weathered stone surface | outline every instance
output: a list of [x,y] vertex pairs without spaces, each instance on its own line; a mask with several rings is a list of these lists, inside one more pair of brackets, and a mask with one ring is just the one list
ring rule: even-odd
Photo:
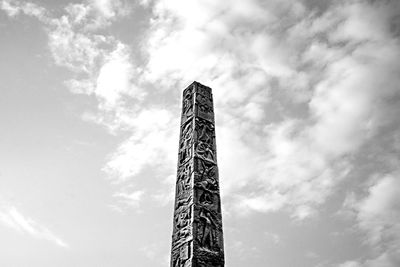
[[178,162],[172,242],[171,257],[171,267],[224,267],[223,235],[221,209],[215,135],[214,115],[212,93],[211,89],[197,82],[194,82],[184,90],[183,97]]

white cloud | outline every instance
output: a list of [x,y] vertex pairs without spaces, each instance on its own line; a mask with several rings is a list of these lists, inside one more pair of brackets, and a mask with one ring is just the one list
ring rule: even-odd
[[39,19],[43,19],[45,16],[46,10],[42,7],[34,3],[22,3],[18,1],[12,0],[3,0],[0,4],[0,8],[6,12],[9,16],[15,16],[21,13],[25,14],[26,15],[35,17]]
[[368,231],[370,235],[368,239],[369,243],[378,245],[386,238],[393,238],[400,242],[400,208],[398,205],[400,202],[400,177],[398,174],[394,174],[378,179],[378,181],[369,188],[369,194],[358,206],[358,219],[360,227]]
[[144,92],[139,89],[132,81],[134,77],[135,71],[131,62],[130,54],[128,48],[119,42],[115,49],[107,58],[104,65],[101,68],[97,77],[95,93],[97,97],[101,99],[104,104],[101,109],[114,109],[120,99],[124,96],[130,96],[141,99],[144,95]]
[[67,5],[65,9],[72,20],[74,26],[79,26],[83,30],[88,32],[97,30],[106,27],[110,25],[115,21],[128,15],[131,11],[131,6],[123,1],[115,0],[116,1],[104,0],[88,0],[81,3],[72,3]]
[[118,192],[113,195],[113,196],[118,199],[116,200],[124,205],[135,208],[139,207],[140,202],[142,199],[144,192],[145,191],[139,190],[131,192]]
[[11,1],[7,1],[3,0],[1,3],[1,9],[5,11],[6,11],[9,16],[13,16],[17,15],[20,11],[20,8],[15,6],[11,4]]
[[269,134],[266,145],[268,149],[262,151],[264,156],[261,162],[256,165],[261,175],[252,177],[248,183],[254,184],[257,189],[252,188],[250,192],[243,197],[239,205],[240,209],[244,205],[248,208],[266,212],[279,210],[288,206],[293,211],[292,216],[301,219],[311,216],[315,212],[315,208],[324,202],[327,196],[331,194],[334,187],[337,183],[347,175],[348,169],[346,162],[332,157],[321,150],[308,133],[309,128],[305,127],[297,121],[287,121],[284,123],[266,128]]
[[100,58],[104,56],[105,51],[99,47],[109,43],[113,44],[113,40],[100,35],[93,35],[87,34],[74,30],[72,25],[67,17],[63,17],[58,20],[54,20],[51,26],[48,34],[49,42],[49,46],[56,64],[62,66],[66,67],[71,70],[78,73],[83,73],[91,75],[95,73],[96,61]]
[[118,0],[92,0],[88,2],[92,5],[92,6],[96,8],[99,13],[105,18],[108,19],[114,18],[115,16],[122,15],[126,15],[129,13],[129,9],[127,5],[124,5],[122,1]]
[[[94,30],[107,27],[111,22],[125,14],[130,13],[130,8],[119,1],[95,0],[82,3],[70,4],[66,6],[62,15],[55,17],[43,7],[32,3],[22,3],[18,1],[13,1],[3,0],[1,8],[7,12],[9,16],[14,16],[20,12],[35,17],[43,23],[48,34],[48,44],[54,60],[57,65],[65,67],[74,72],[80,77],[84,76],[86,78],[73,79],[66,84],[71,85],[73,92],[93,93],[93,89],[99,72],[102,67],[111,69],[110,64],[118,65],[119,69],[126,72],[132,66],[127,66],[129,58],[129,52],[125,45],[120,42],[110,35],[97,34]],[[83,85],[92,89],[82,90]],[[117,78],[131,78],[126,76]]]
[[[398,45],[392,38],[388,29],[389,21],[398,5],[394,3],[379,4],[358,2],[336,4],[324,14],[304,16],[305,8],[299,3],[293,5],[272,1],[264,6],[256,1],[247,2],[236,9],[220,3],[189,1],[184,5],[173,2],[167,4],[161,1],[155,7],[156,16],[148,43],[149,61],[145,71],[147,79],[166,85],[183,80],[199,79],[214,88],[217,111],[220,118],[217,130],[220,168],[223,186],[222,194],[234,197],[241,211],[245,207],[264,212],[288,209],[294,218],[304,218],[314,214],[347,175],[352,167],[352,157],[379,132],[382,126],[382,118],[391,118],[390,111],[386,106],[386,100],[394,96],[398,91]],[[269,102],[274,79],[278,80],[278,88],[296,101],[307,104],[307,113],[294,119],[290,118],[266,127],[262,123],[266,106]],[[287,26],[269,11],[271,7],[296,26]],[[259,83],[255,87],[251,75],[259,72]],[[199,16],[192,16],[193,9],[202,10]],[[255,8],[258,12],[249,12]]]
[[380,266],[393,267],[398,266],[400,262],[400,209],[399,205],[400,201],[400,177],[398,173],[394,173],[381,177],[382,176],[375,177],[373,183],[369,186],[367,194],[364,198],[356,199],[354,193],[349,195],[345,204],[345,208],[353,211],[354,213],[358,228],[366,234],[365,239],[366,243],[370,245],[375,252],[375,256],[370,256],[363,260],[351,261],[345,263],[339,266],[382,267]]
[[355,261],[348,261],[346,262],[341,264],[336,267],[362,267],[360,263]]
[[111,157],[104,169],[117,182],[123,182],[140,173],[147,164],[151,164],[152,166],[165,167],[174,165],[177,143],[178,129],[179,125],[177,121],[172,119],[170,112],[164,109],[151,109],[144,110],[138,114],[130,114],[131,117],[124,119],[128,125],[132,126],[132,135],[120,145],[116,152]]
[[[87,0],[82,3],[72,3],[67,5],[65,9],[71,22],[75,26],[81,26],[83,24],[85,30],[94,30],[111,25],[112,21],[125,16],[129,14],[131,10],[131,6],[119,0]],[[15,16],[21,13],[38,18],[40,20],[49,22],[48,12],[45,8],[37,4],[29,2],[23,2],[15,0],[2,0],[0,7],[10,16]]]
[[390,24],[387,23],[390,18],[398,14],[400,8],[400,4],[396,1],[386,2],[378,2],[371,4],[365,4],[356,1],[345,5],[345,9],[341,4],[335,11],[341,17],[347,18],[338,25],[337,29],[330,34],[330,38],[334,41],[340,42],[341,41],[359,42],[366,41],[381,41],[390,38]]
[[91,79],[86,79],[80,80],[73,79],[65,81],[65,84],[70,91],[75,94],[81,94],[92,95],[95,90],[95,85]]
[[[176,81],[182,81],[186,83],[191,80],[200,80],[210,85],[216,84],[212,80],[217,80],[223,75],[229,76],[220,83],[229,81],[230,76],[240,71],[235,78],[250,75],[254,71],[246,71],[250,68],[254,70],[260,68],[267,72],[258,61],[275,56],[273,51],[266,57],[260,55],[258,49],[261,45],[252,49],[252,45],[257,44],[256,39],[268,38],[268,34],[263,35],[253,33],[246,26],[258,24],[260,29],[264,27],[274,18],[270,18],[268,9],[260,6],[257,1],[237,1],[230,3],[203,1],[190,1],[183,3],[176,1],[169,1],[168,4],[162,1],[158,1],[154,9],[156,18],[153,22],[152,31],[149,38],[146,52],[149,56],[149,61],[146,68],[147,79],[167,85]],[[237,89],[231,88],[231,94],[226,96],[234,95]],[[276,64],[286,65],[279,58]],[[237,27],[241,30],[231,32]],[[196,11],[196,16],[189,15]]]
[[[89,0],[82,3],[71,3],[66,6],[62,14],[56,17],[42,7],[33,4],[14,1],[2,1],[2,7],[11,17],[21,12],[38,18],[43,24],[48,36],[48,45],[52,56],[56,65],[61,66],[72,72],[71,78],[64,83],[73,93],[84,94],[95,97],[98,102],[98,112],[91,117],[91,121],[104,125],[114,134],[120,129],[133,131],[132,137],[120,145],[119,149],[112,155],[110,161],[105,168],[106,172],[112,176],[121,175],[118,180],[126,180],[128,176],[136,175],[149,160],[155,160],[159,150],[157,145],[162,146],[169,131],[166,124],[170,119],[167,111],[155,109],[155,113],[151,110],[140,110],[141,102],[145,94],[138,84],[140,80],[137,69],[132,62],[131,52],[127,45],[110,35],[99,33],[98,30],[106,28],[114,21],[127,15],[131,10],[131,5],[122,1],[96,0]],[[130,198],[129,203],[140,203],[131,198],[135,195],[118,194],[119,199]],[[149,123],[155,122],[160,128],[158,133]],[[137,106],[130,103],[136,102]],[[137,112],[141,115],[133,114]]]
[[[145,85],[155,88],[184,88],[190,80],[198,80],[214,88],[215,104],[217,115],[217,142],[223,195],[234,199],[229,205],[264,212],[288,210],[294,218],[302,219],[315,214],[317,210],[335,190],[351,169],[359,149],[378,136],[381,128],[394,122],[396,109],[386,104],[399,92],[399,46],[391,31],[390,21],[400,6],[397,2],[371,3],[357,1],[334,3],[328,11],[320,13],[311,12],[299,1],[234,1],[229,3],[210,1],[154,1],[151,26],[140,46],[146,59],[146,64],[138,68],[131,62],[130,49],[112,36],[96,34],[94,30],[109,25],[107,21],[112,21],[120,16],[123,4],[119,1],[94,0],[78,4],[70,4],[61,18],[48,20],[50,47],[56,63],[84,76],[67,82],[72,91],[94,95],[99,101],[99,112],[92,120],[107,125],[111,131],[122,130],[131,133],[110,156],[104,170],[117,182],[123,183],[137,175],[150,163],[163,169],[175,162],[178,122],[172,118],[171,111],[159,106],[146,107],[148,93]],[[17,13],[9,6],[5,8],[10,15]],[[302,112],[297,112],[295,105],[301,105]]]
[[43,239],[62,247],[67,248],[68,246],[63,240],[52,232],[47,228],[38,223],[32,219],[21,214],[15,207],[11,206],[4,206],[0,208],[0,222],[4,225],[8,227],[21,233],[26,234],[38,239]]

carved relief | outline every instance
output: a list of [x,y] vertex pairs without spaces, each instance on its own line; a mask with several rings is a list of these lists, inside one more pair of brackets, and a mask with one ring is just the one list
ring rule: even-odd
[[188,193],[184,194],[183,194],[177,197],[176,205],[175,206],[175,210],[178,212],[188,212],[189,209],[193,202],[193,199],[192,194]]
[[182,123],[183,123],[193,117],[193,104],[194,106],[193,99],[193,90],[190,88],[185,92],[183,100],[182,117]]
[[188,242],[180,247],[180,248],[176,250],[173,256],[172,267],[190,267],[191,265],[191,242]]
[[193,126],[191,121],[188,121],[187,123],[182,126],[182,133],[180,142],[179,155],[179,164],[183,164],[184,163],[192,157],[192,153],[193,135]]
[[200,141],[207,144],[207,145],[212,146],[213,144],[214,130],[212,124],[211,124],[208,122],[201,120],[197,119],[199,120],[196,120],[196,134],[198,141]]
[[208,98],[211,99],[211,89],[200,84],[197,84],[197,94],[199,94]]
[[207,177],[210,177],[214,179],[217,179],[217,167],[214,163],[200,158],[196,158],[195,163],[195,167],[196,173],[200,175],[201,179],[199,180],[203,180]]
[[175,210],[174,223],[173,245],[173,248],[178,247],[184,243],[191,240],[193,235],[192,234],[192,223],[191,219],[192,215],[192,210],[191,205],[189,206],[180,206],[179,208]]
[[182,145],[180,153],[180,163],[185,163],[179,167],[178,172],[176,191],[176,197],[174,221],[173,248],[181,245],[191,240],[193,236],[192,231],[192,213],[193,197],[191,187],[191,181],[193,169],[190,159],[192,158],[191,148],[193,133],[191,123],[189,122],[182,127],[181,143]]
[[199,117],[208,120],[212,122],[214,121],[213,109],[212,102],[211,98],[208,97],[201,94],[197,94],[196,99],[196,113],[197,117]]
[[193,238],[193,227],[192,223],[193,211],[193,190],[191,189],[193,168],[193,163],[191,160],[193,157],[193,143],[194,135],[193,122],[191,119],[193,116],[193,94],[191,89],[187,90],[183,101],[182,120],[178,162],[179,166],[178,171],[176,187],[176,195],[174,219],[174,227],[172,239],[172,256],[171,266],[187,267],[191,267],[191,260],[188,253],[184,252],[188,244]]
[[180,167],[178,171],[177,183],[177,187],[176,191],[177,197],[178,197],[186,192],[189,192],[191,182],[191,178],[193,171],[192,164],[188,163]]
[[202,159],[212,161],[210,162],[215,162],[215,155],[213,150],[210,146],[203,142],[198,142],[195,147],[196,155],[197,156]]
[[205,160],[208,160],[215,163],[216,159],[214,149],[214,130],[212,124],[206,121],[198,119],[196,119],[196,139],[195,148],[196,156],[197,156]]
[[184,91],[183,95],[181,128],[178,158],[178,168],[176,186],[175,210],[174,215],[171,257],[171,267],[224,267],[224,262],[221,211],[219,192],[218,172],[215,145],[214,116],[211,89],[195,82]]
[[213,215],[210,211],[204,208],[200,210],[199,219],[199,227],[197,235],[197,238],[201,246],[209,250],[213,250],[216,248],[218,248],[218,244],[216,232],[217,227],[214,216]]
[[197,171],[198,174],[195,182],[196,194],[196,203],[198,203],[202,206],[210,210],[218,211],[220,210],[219,205],[219,189],[217,177],[217,168],[214,164],[204,160],[200,159],[196,159]]
[[197,183],[196,185],[198,188],[198,203],[209,208],[211,208],[216,209],[215,205],[217,204],[216,194],[218,194],[217,187],[218,189],[217,181],[210,177],[207,177],[206,179],[202,181]]
[[207,97],[200,94],[197,94],[196,101],[198,103],[200,111],[204,113],[212,113],[212,104],[211,100]]

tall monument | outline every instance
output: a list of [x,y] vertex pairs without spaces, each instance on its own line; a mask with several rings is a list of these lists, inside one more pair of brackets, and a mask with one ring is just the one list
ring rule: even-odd
[[177,177],[171,255],[171,267],[224,267],[224,256],[222,222],[218,171],[217,162],[212,89],[197,82],[193,82],[183,92],[182,114],[181,119]]

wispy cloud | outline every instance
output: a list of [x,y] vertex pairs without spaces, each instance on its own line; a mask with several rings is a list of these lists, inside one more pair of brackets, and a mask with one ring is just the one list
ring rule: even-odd
[[144,110],[138,114],[134,114],[129,118],[131,127],[135,130],[130,138],[123,142],[114,154],[113,154],[105,167],[105,171],[118,182],[123,182],[136,175],[148,164],[155,166],[159,166],[165,162],[159,159],[160,157],[170,159],[172,162],[175,149],[177,132],[173,126],[178,126],[177,120],[173,120],[169,111],[160,109],[150,110]]
[[118,192],[113,195],[116,199],[117,197],[117,201],[121,203],[122,205],[134,208],[138,208],[144,194],[144,191],[138,190],[139,191],[127,192]]
[[281,236],[275,233],[268,232],[264,232],[265,237],[275,245],[278,245],[282,243],[282,239]]
[[361,267],[361,264],[359,262],[355,261],[350,261],[343,263],[337,266],[340,267]]
[[397,266],[400,262],[400,211],[399,207],[400,199],[400,178],[399,173],[393,173],[380,177],[374,177],[373,181],[367,188],[367,194],[362,198],[357,198],[352,194],[348,196],[345,208],[353,212],[354,218],[359,229],[365,233],[365,242],[370,245],[375,252],[377,256],[361,260],[345,262],[342,266],[364,266],[368,267],[379,266],[386,266],[391,267]]
[[[93,0],[75,4],[70,4],[65,7],[61,15],[57,17],[43,7],[36,4],[9,0],[3,0],[1,7],[8,15],[14,17],[21,13],[36,18],[43,23],[48,36],[48,46],[55,63],[70,70],[75,77],[65,82],[73,93],[81,93],[98,97],[100,102],[111,101],[115,104],[119,94],[125,93],[131,89],[130,72],[134,69],[129,61],[130,53],[128,47],[110,35],[101,34],[96,31],[109,26],[111,22],[126,15],[132,9],[119,1]],[[103,88],[110,85],[109,79],[110,73],[119,75],[118,83],[113,84],[111,88]],[[107,107],[106,104],[100,107]]]
[[[3,9],[12,17],[20,13],[33,14],[44,22],[48,30],[49,46],[56,64],[65,67],[77,74],[66,83],[73,92],[94,96],[98,101],[98,114],[88,114],[86,118],[106,126],[113,132],[124,131],[130,134],[110,156],[104,168],[113,181],[123,184],[139,174],[150,164],[157,166],[174,166],[177,132],[171,129],[179,124],[170,110],[154,101],[149,105],[154,90],[161,95],[172,88],[183,88],[190,80],[199,80],[214,88],[217,116],[217,137],[220,168],[225,197],[229,198],[228,207],[261,212],[288,211],[294,219],[303,219],[317,213],[318,209],[335,191],[354,169],[361,150],[373,141],[377,144],[383,129],[396,122],[399,75],[399,54],[398,33],[394,20],[400,5],[395,1],[375,2],[339,1],[317,12],[301,1],[262,1],[204,2],[193,0],[181,1],[143,1],[142,4],[152,9],[151,26],[139,45],[145,64],[135,66],[130,47],[113,36],[101,34],[95,31],[126,15],[123,11],[124,2],[102,0],[67,5],[61,17],[52,17],[46,12],[30,12],[21,2],[3,1]],[[175,100],[172,104],[175,108],[180,104]]]
[[[103,125],[113,134],[117,134],[119,130],[131,132],[132,136],[122,143],[117,151],[110,156],[110,160],[106,165],[104,169],[113,181],[122,182],[135,175],[149,162],[154,160],[156,155],[162,148],[158,149],[156,140],[160,144],[170,135],[168,125],[170,118],[169,110],[154,108],[149,110],[143,109],[141,104],[146,93],[140,85],[140,68],[134,65],[131,50],[128,46],[110,34],[100,33],[100,29],[105,29],[118,19],[122,19],[132,11],[132,5],[125,1],[91,0],[68,4],[58,16],[35,4],[3,0],[2,7],[10,17],[15,17],[21,13],[35,18],[42,22],[48,36],[48,46],[55,64],[65,68],[70,71],[70,79],[65,81],[65,85],[72,93],[86,95],[94,98],[98,104],[96,112],[84,114],[83,119]],[[158,128],[150,124],[158,121]],[[139,152],[147,152],[141,156]]]
[[8,15],[12,17],[16,16],[20,14],[25,14],[29,16],[37,17],[37,18],[41,19],[45,18],[46,14],[46,9],[34,3],[27,2],[23,2],[12,0],[3,0],[0,4],[0,8],[5,11]]
[[[159,0],[154,6],[156,16],[149,36],[147,50],[149,60],[144,72],[147,79],[167,87],[175,83],[181,84],[188,80],[198,79],[215,88],[218,130],[218,136],[221,176],[230,178],[222,180],[225,195],[233,197],[241,211],[244,207],[263,212],[288,209],[294,218],[301,219],[312,215],[336,189],[354,167],[353,159],[365,144],[383,128],[379,118],[391,118],[392,109],[388,108],[387,101],[398,93],[398,85],[392,81],[398,81],[399,64],[393,60],[398,57],[399,47],[392,32],[391,20],[396,15],[397,3],[388,1],[384,3],[340,2],[319,13],[313,13],[301,2],[269,1],[263,4],[258,1],[231,4],[187,1],[184,5],[172,0],[168,5]],[[272,120],[278,121],[267,125],[263,123],[268,112],[273,112]],[[200,15],[192,16],[192,10],[197,10]]]
[[26,234],[34,238],[46,240],[57,245],[65,248],[69,247],[63,240],[44,226],[40,224],[34,220],[22,214],[16,207],[12,206],[2,206],[0,209],[0,223],[14,230],[23,234]]

